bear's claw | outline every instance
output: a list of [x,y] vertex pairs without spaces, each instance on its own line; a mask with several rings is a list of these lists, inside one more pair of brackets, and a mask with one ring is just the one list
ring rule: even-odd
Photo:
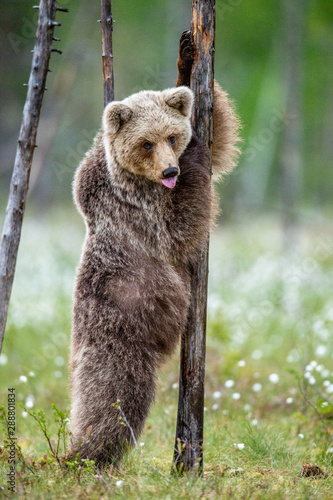
[[191,64],[192,65],[194,58],[194,48],[192,34],[191,30],[187,30],[182,33],[180,40],[179,51],[179,56],[182,62],[187,64]]
[[190,30],[185,30],[182,34],[180,38],[179,47],[179,54],[177,63],[178,71],[178,79],[176,85],[177,86],[183,85],[190,86],[190,77],[192,66],[194,59],[194,47],[192,33]]

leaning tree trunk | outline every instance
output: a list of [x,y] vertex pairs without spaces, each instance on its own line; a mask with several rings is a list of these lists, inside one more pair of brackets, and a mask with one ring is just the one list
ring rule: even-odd
[[29,183],[29,179],[33,155],[36,144],[36,137],[51,52],[59,50],[52,48],[54,26],[61,26],[55,20],[56,10],[68,11],[67,9],[57,8],[55,0],[41,0],[39,7],[39,17],[27,94],[18,142],[5,219],[0,250],[0,353],[2,348],[9,303],[15,271],[18,248],[20,240],[21,230]]
[[[174,458],[174,463],[178,472],[188,471],[196,468],[201,475],[203,467],[203,434],[204,412],[204,388],[205,366],[207,292],[208,270],[208,251],[209,243],[207,238],[206,248],[200,253],[197,266],[191,270],[191,297],[189,317],[187,327],[182,337],[181,346],[178,411]],[[213,99],[215,32],[215,0],[192,0],[192,29],[195,52],[195,57],[191,77],[191,87],[195,96],[192,118],[192,127],[210,151],[213,137]]]
[[101,0],[101,19],[102,41],[102,53],[103,71],[104,93],[104,107],[110,102],[114,100],[114,84],[113,61],[112,35],[113,27],[113,21],[111,9],[111,0]]

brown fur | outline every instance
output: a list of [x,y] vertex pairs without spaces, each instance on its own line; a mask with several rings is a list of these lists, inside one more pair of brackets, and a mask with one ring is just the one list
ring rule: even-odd
[[[123,101],[109,104],[103,115],[103,128],[76,173],[74,184],[75,202],[86,223],[87,233],[76,281],[71,349],[71,371],[73,454],[78,452],[80,458],[93,458],[98,465],[119,462],[127,445],[133,445],[129,428],[120,425],[118,409],[111,405],[119,399],[121,407],[137,438],[140,434],[154,397],[157,366],[175,349],[180,335],[186,324],[190,293],[189,266],[195,261],[198,250],[205,241],[215,213],[206,149],[190,130],[190,118],[192,99],[191,91],[186,86],[161,92],[146,91],[131,96]],[[235,159],[236,122],[224,93],[219,90],[215,110],[222,114],[222,120],[216,117],[214,161],[220,171],[228,171]],[[181,169],[176,188],[170,189],[161,183],[162,171],[171,166]],[[143,146],[147,141],[153,146],[148,152]],[[175,136],[175,144],[170,143],[170,136]]]

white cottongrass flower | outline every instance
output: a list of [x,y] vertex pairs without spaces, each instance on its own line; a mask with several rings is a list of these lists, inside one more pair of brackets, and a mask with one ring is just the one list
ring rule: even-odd
[[325,401],[321,403],[321,407],[327,407],[328,406],[328,402],[326,401]]
[[316,382],[316,380],[314,376],[310,376],[308,379],[308,381],[310,385],[314,385]]
[[286,403],[289,404],[293,403],[293,401],[294,401],[292,397],[289,397],[286,399]]
[[2,353],[0,356],[0,365],[4,366],[5,365],[7,364],[8,360],[7,356],[5,355],[7,354]]
[[328,380],[325,380],[323,383],[324,386],[327,387],[332,383]]
[[25,418],[27,418],[28,414],[26,411],[23,411],[22,413],[22,417]]
[[243,443],[234,443],[234,445],[237,449],[242,450],[245,448],[245,444]]
[[30,409],[31,408],[33,408],[34,404],[34,396],[32,395],[28,395],[25,402],[25,406]]
[[257,419],[253,419],[251,422],[252,427],[253,426],[257,426],[258,424],[258,420]]
[[225,385],[226,388],[230,388],[234,386],[235,382],[232,380],[227,380],[224,385]]
[[240,367],[244,367],[246,364],[247,363],[243,360],[239,360],[241,361],[238,361],[237,365]]
[[323,345],[319,345],[316,349],[315,353],[316,353],[317,356],[323,356],[325,355],[327,351],[327,347]]
[[256,360],[262,359],[260,358],[264,355],[263,354],[262,350],[258,349],[257,349],[252,352],[251,357]]
[[328,449],[326,453],[333,453],[333,447],[331,447],[329,448]]
[[326,391],[327,393],[332,394],[333,392],[333,384],[329,384],[331,385],[327,386]]
[[124,481],[122,480],[118,480],[117,482],[116,480],[116,485],[117,487],[121,487]]
[[64,366],[65,362],[64,358],[60,356],[57,356],[54,360],[55,364],[60,367],[60,366]]
[[238,392],[232,394],[232,399],[237,400],[239,400],[241,397],[240,393],[236,393]]
[[174,389],[174,390],[178,388],[179,384],[177,382],[172,384],[172,389]]
[[229,414],[229,410],[227,409],[223,409],[222,412],[223,415],[228,415]]
[[139,445],[141,447],[142,447],[146,444],[144,442],[140,442]]
[[279,382],[279,375],[275,373],[273,373],[269,375],[269,380],[270,382],[275,384]]
[[223,394],[219,391],[215,391],[212,395],[213,398],[215,399],[219,399],[222,395]]
[[247,412],[251,410],[251,405],[247,403],[246,403],[243,408],[245,412],[246,411]]
[[19,378],[19,381],[25,383],[28,381],[27,377],[25,375],[21,375]]
[[35,377],[35,373],[32,371],[30,371],[29,374],[30,377]]
[[258,383],[255,383],[252,388],[254,392],[260,392],[262,388],[262,384]]
[[298,437],[301,439],[305,438],[304,437],[304,434],[300,433],[299,435],[298,433]]
[[214,405],[213,403],[212,410],[216,410],[220,407],[219,406],[216,402]]

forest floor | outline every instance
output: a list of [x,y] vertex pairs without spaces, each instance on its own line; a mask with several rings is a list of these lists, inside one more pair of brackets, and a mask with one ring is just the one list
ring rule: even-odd
[[[135,449],[128,454],[118,470],[109,469],[99,473],[89,461],[83,468],[73,464],[65,469],[51,454],[48,438],[56,456],[58,433],[60,437],[58,456],[62,457],[64,432],[69,407],[68,382],[68,360],[71,317],[71,300],[75,271],[83,238],[83,227],[72,212],[25,219],[3,353],[0,358],[1,403],[7,409],[8,394],[15,394],[16,446],[20,451],[16,458],[15,495],[8,490],[9,450],[1,442],[0,455],[1,469],[0,488],[3,496],[48,499],[78,498],[175,499],[212,498],[245,499],[333,499],[333,369],[332,344],[333,322],[333,225],[320,215],[299,229],[297,246],[286,253],[281,250],[281,231],[277,220],[269,218],[242,225],[235,224],[221,228],[211,237],[208,315],[203,476],[189,474],[179,477],[171,473],[178,395],[178,355],[174,356],[160,371],[156,400],[138,444],[142,455],[158,472],[145,463]],[[6,426],[2,423],[1,435],[6,436]],[[59,410],[55,418],[52,402]]]

